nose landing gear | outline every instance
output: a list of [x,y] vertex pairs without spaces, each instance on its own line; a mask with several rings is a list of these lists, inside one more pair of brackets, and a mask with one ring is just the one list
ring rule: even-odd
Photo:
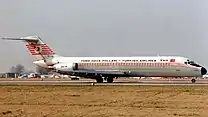
[[196,79],[192,79],[191,82],[194,83],[196,82]]

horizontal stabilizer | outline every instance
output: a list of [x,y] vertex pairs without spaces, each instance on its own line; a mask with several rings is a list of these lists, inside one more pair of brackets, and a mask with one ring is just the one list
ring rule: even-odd
[[5,37],[1,39],[8,40],[16,40],[25,41],[36,42],[40,41],[37,39],[40,37],[36,36],[28,36],[30,37],[25,37],[17,38]]
[[5,37],[1,39],[6,40],[13,40],[22,41],[24,42],[27,49],[30,53],[32,56],[36,58],[36,60],[44,60],[49,57],[53,57],[51,56],[55,55],[54,51],[46,44],[43,42],[39,36],[26,36],[22,37],[18,37],[20,38],[14,37]]

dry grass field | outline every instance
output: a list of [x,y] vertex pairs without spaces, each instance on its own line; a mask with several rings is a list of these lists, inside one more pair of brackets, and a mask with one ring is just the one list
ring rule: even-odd
[[17,86],[13,85],[9,86],[5,86],[1,85],[0,88],[0,116],[3,117],[208,117],[208,86]]

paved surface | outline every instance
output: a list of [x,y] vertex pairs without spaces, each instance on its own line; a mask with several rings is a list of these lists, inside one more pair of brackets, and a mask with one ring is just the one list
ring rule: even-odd
[[0,81],[0,85],[9,85],[7,84],[14,85],[207,85],[208,87],[208,80],[197,80],[196,83],[191,83],[190,79],[186,79],[188,80],[146,80],[128,81],[114,81],[114,83],[96,83],[95,81],[89,80],[80,80],[72,81],[74,80],[57,81],[27,81],[29,80],[15,81],[10,80],[8,81]]

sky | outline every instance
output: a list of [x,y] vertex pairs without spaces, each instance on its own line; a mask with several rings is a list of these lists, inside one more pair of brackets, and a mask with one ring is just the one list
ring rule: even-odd
[[[208,68],[208,55],[206,52],[208,44],[208,0],[17,0],[6,0],[1,2],[0,7],[0,37],[16,37],[36,35],[41,37],[57,54],[64,56],[138,56],[171,55],[184,56],[194,60],[195,61]],[[16,41],[17,42],[11,41],[0,40],[0,53],[1,57],[0,64],[0,72],[9,71],[11,67],[17,64],[23,64],[28,70],[34,70],[36,66],[32,63],[33,59],[22,42]]]

